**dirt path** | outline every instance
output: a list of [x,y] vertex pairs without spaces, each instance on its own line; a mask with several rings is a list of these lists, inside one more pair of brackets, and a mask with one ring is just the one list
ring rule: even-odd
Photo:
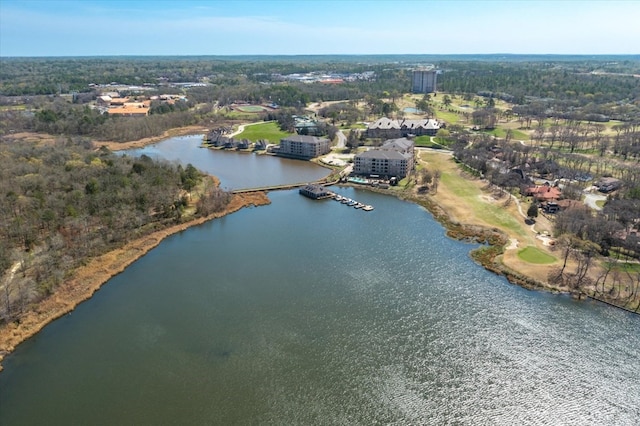
[[31,312],[20,318],[20,323],[14,322],[0,327],[0,361],[5,356],[13,351],[18,344],[33,336],[51,322],[60,317],[70,312],[80,303],[88,299],[104,284],[112,277],[124,271],[126,267],[158,245],[162,240],[171,235],[185,230],[190,227],[221,217],[239,210],[245,207],[263,205],[271,203],[265,192],[235,194],[225,210],[204,218],[200,218],[159,231],[127,244],[123,247],[90,260],[87,265],[77,269],[70,278],[56,290],[54,294],[37,304]]

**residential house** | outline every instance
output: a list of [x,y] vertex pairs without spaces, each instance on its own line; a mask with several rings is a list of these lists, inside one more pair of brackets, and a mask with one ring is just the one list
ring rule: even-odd
[[600,192],[607,193],[614,191],[618,189],[622,186],[622,182],[618,179],[611,177],[604,177],[594,184]]
[[543,202],[558,201],[561,195],[561,191],[557,187],[553,187],[548,184],[541,185],[531,186],[524,189],[524,195],[527,196],[533,197],[534,200],[538,202]]

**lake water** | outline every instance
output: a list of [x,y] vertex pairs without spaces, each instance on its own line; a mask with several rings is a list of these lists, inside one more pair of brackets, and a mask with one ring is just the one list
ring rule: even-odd
[[203,135],[194,135],[171,138],[161,142],[138,149],[122,151],[128,155],[136,156],[145,155],[155,159],[162,159],[174,162],[179,162],[185,165],[190,163],[197,168],[215,176],[220,179],[221,188],[227,189],[256,188],[262,187],[295,183],[300,183],[316,181],[329,175],[331,170],[309,162],[272,156],[229,150],[202,148]]
[[247,209],[172,236],[109,282],[94,297],[23,344],[4,361],[5,370],[0,375],[0,425],[222,424],[351,425],[491,424],[636,425],[640,416],[640,317],[597,303],[575,301],[567,297],[524,290],[472,263],[467,253],[476,246],[447,239],[441,226],[421,207],[391,197],[351,188],[333,188],[344,195],[375,207],[372,212],[363,212],[331,200],[313,201],[293,191],[271,192],[271,205]]

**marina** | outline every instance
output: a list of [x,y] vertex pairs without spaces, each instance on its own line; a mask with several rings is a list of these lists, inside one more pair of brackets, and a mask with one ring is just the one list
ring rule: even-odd
[[345,196],[333,192],[320,185],[309,184],[299,189],[300,194],[313,199],[317,200],[330,198],[340,203],[356,209],[361,209],[364,211],[371,211],[375,208],[373,206],[364,204]]

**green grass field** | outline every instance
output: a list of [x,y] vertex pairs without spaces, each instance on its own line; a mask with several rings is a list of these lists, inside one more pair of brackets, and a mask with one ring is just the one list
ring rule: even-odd
[[[530,140],[530,136],[526,133],[520,130],[516,129],[511,129],[512,133],[511,140]],[[490,131],[487,131],[488,134],[495,136],[499,138],[505,138],[507,129],[498,125],[498,127]]]
[[549,264],[554,263],[557,259],[533,246],[528,246],[518,251],[518,257],[524,261],[535,264]]
[[276,122],[264,122],[266,123],[253,124],[245,127],[244,131],[240,134],[236,136],[236,139],[247,139],[254,142],[261,139],[267,140],[271,143],[279,144],[280,139],[292,135],[293,133],[284,132],[280,130]]
[[632,274],[639,273],[640,273],[640,264],[638,263],[617,262],[612,265],[612,269],[618,271]]
[[[522,237],[529,237],[523,225],[507,212],[501,203],[490,204],[482,200],[483,193],[479,188],[473,185],[469,185],[467,181],[456,173],[452,173],[444,171],[441,177],[441,183],[447,186],[448,190],[457,197],[463,198],[472,211],[474,216],[490,224],[500,228],[507,229]],[[427,158],[435,159],[434,155],[425,154]],[[436,169],[438,164],[432,163]]]
[[436,110],[435,113],[437,119],[442,120],[449,124],[456,124],[462,120],[464,118],[460,115],[452,112],[446,111]]

